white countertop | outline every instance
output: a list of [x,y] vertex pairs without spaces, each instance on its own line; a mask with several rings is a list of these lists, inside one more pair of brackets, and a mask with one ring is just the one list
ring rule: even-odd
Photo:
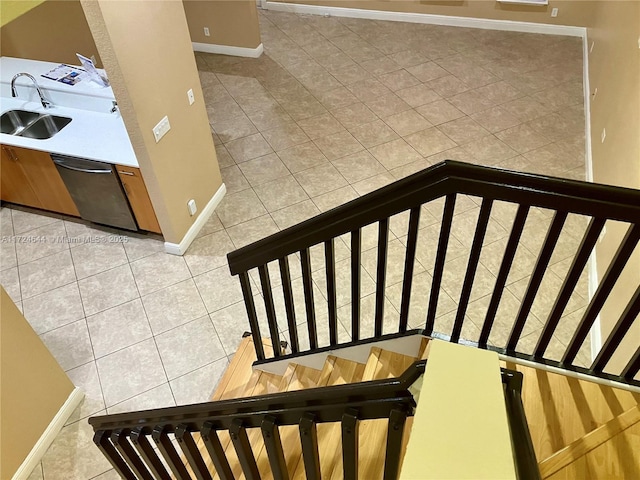
[[[21,147],[115,164],[138,167],[138,163],[122,118],[119,111],[109,113],[114,97],[111,88],[83,82],[71,86],[41,77],[40,73],[45,73],[60,64],[2,57],[0,61],[0,113],[17,109],[68,117],[73,120],[50,139],[32,139],[0,133],[0,143],[11,146]],[[14,98],[10,96],[9,82],[16,72],[27,72],[35,76],[46,97],[53,104],[51,108],[43,109],[34,88],[28,86],[26,79],[19,79],[18,97]]]
[[[62,63],[47,62],[3,56],[0,59],[0,81],[4,84],[8,85],[15,74],[22,72],[28,73],[36,78],[40,87],[55,95],[62,93],[67,94],[93,97],[111,100],[115,98],[111,87],[102,86],[88,80],[84,80],[74,85],[69,85],[40,76],[52,70]],[[31,81],[26,78],[19,78],[16,83],[19,96],[23,95],[27,89],[32,87]],[[2,96],[9,96],[3,92]]]

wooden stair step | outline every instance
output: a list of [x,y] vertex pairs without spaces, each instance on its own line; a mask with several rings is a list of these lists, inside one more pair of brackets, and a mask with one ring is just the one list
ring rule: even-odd
[[[282,378],[280,386],[280,392],[292,391],[316,387],[322,371],[312,368],[297,364],[290,364]],[[298,464],[302,459],[302,452],[300,440],[299,429],[298,425],[287,425],[279,427],[279,432],[288,472],[292,472],[296,471]],[[265,447],[258,453],[258,465],[262,462],[268,463],[268,455]]]
[[[283,380],[282,376],[264,371],[254,370],[247,385],[241,396],[246,397],[256,396],[277,393],[281,391],[280,386]],[[262,479],[272,478],[270,467],[266,455],[261,458],[260,454],[264,449],[264,442],[260,428],[252,428],[247,430],[247,434],[256,463]],[[223,434],[220,435],[221,441],[235,477],[236,478],[242,478],[242,469],[239,462],[235,448],[230,439],[229,434],[225,431],[225,442],[222,441]],[[267,349],[267,345],[265,345],[265,352]]]
[[[365,420],[359,424],[359,474],[361,478],[374,480],[383,478],[385,457],[380,454],[386,443],[388,424],[388,419]],[[385,350],[379,347],[372,347],[364,371],[362,381],[367,381],[390,378],[399,376],[411,365],[415,362],[417,358]],[[337,480],[342,478],[342,457],[333,470],[331,478]]]
[[401,375],[416,361],[415,357],[405,355],[382,349],[378,347],[372,347],[363,376],[363,381],[367,381],[397,377]]
[[[211,399],[212,401],[239,398],[267,393],[273,393],[279,390],[273,386],[280,384],[282,378],[257,370],[253,370],[252,366],[256,359],[254,343],[252,336],[243,338],[229,366],[220,381]],[[225,451],[234,475],[237,479],[243,473],[228,432],[220,431],[219,436],[222,447]],[[254,454],[262,449],[263,444],[260,434],[250,430],[248,435]],[[209,470],[215,473],[215,469],[204,446],[203,442],[199,439],[197,445],[202,452]],[[273,351],[271,344],[268,340],[263,339],[263,347],[267,356],[271,355]],[[220,478],[215,474],[213,478]]]
[[[340,423],[332,423],[317,425],[319,449],[320,465],[322,478],[331,478],[332,473],[337,462],[339,461],[341,466],[342,457],[341,442],[341,427]],[[364,364],[359,363],[339,358],[332,356],[328,356],[326,360],[317,383],[317,387],[326,386],[339,385],[361,381],[365,366]],[[304,462],[300,459],[295,470],[291,476],[292,479],[305,479]]]
[[427,359],[431,342],[429,338],[425,337],[423,337],[421,341],[421,344],[419,350],[418,359]]
[[[269,394],[306,388],[314,388],[315,384],[315,379],[319,379],[321,371],[299,365],[289,365],[283,376],[261,371],[254,385],[247,389],[244,396],[249,396]],[[247,432],[262,479],[272,478],[269,462],[261,431],[258,427]],[[296,467],[301,455],[298,436],[297,442],[298,446],[296,450],[295,441],[289,440],[294,450],[291,454],[287,454],[287,466],[292,470]],[[287,438],[291,437],[293,432],[297,432],[297,426],[288,427],[289,434]],[[234,453],[235,449],[230,445]],[[283,441],[281,431],[281,440]]]
[[640,404],[640,394],[596,383],[509,362],[501,362],[502,366],[524,373],[522,398],[530,433],[537,459],[542,462],[623,413]]
[[321,370],[297,364],[291,364],[290,367],[292,370],[288,382],[280,391],[293,391],[318,387],[317,386],[321,376]]
[[[640,405],[637,405],[589,433],[543,461],[539,462],[540,474],[543,479],[547,478],[576,462],[601,446],[612,441],[615,437],[631,427],[640,423]],[[633,464],[640,466],[640,436],[635,435],[635,447],[629,444],[627,455],[621,456],[621,461],[628,462],[627,468],[621,469],[629,472],[633,471]],[[607,474],[603,472],[598,478],[603,478]],[[606,460],[598,463],[600,465],[607,464]],[[640,467],[635,469],[640,470]]]
[[[252,365],[256,358],[252,337],[246,337],[242,341],[227,370],[220,381],[212,400],[243,397],[357,382],[400,375],[415,359],[411,357],[386,351],[377,347],[373,347],[366,365],[328,355],[322,370],[291,363],[282,376],[252,369]],[[360,422],[360,478],[373,479],[382,478],[384,457],[378,454],[386,441],[388,419],[380,419]],[[333,424],[318,424],[318,433],[322,478],[341,479],[342,473],[341,424],[337,422]],[[305,479],[298,425],[280,426],[280,434],[288,470],[292,479]],[[265,479],[273,478],[260,428],[253,428],[247,432],[261,477]],[[220,432],[219,436],[235,477],[244,478],[235,450],[227,432]],[[264,347],[267,352],[272,348],[265,340]],[[214,473],[214,468],[209,459],[207,465]],[[408,423],[405,433],[406,438],[410,429]],[[200,440],[198,445],[204,449]],[[209,458],[205,452],[204,459]]]
[[[253,341],[251,337],[244,337],[241,342],[228,367],[220,380],[216,389],[211,397],[211,401],[215,401],[227,398],[235,398],[231,395],[243,391],[246,385],[247,378],[245,377],[247,370],[247,365],[249,365],[248,371],[251,371],[250,366],[256,359]],[[228,390],[229,394],[225,395]]]

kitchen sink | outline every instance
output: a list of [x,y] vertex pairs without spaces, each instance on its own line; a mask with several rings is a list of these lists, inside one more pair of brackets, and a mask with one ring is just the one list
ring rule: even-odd
[[71,122],[71,118],[51,115],[41,115],[36,121],[30,124],[27,128],[23,130],[20,136],[36,139],[44,139],[51,138],[69,123]]
[[21,110],[11,110],[1,115],[0,119],[1,127],[1,132],[14,135],[19,135],[25,128],[38,119],[40,115],[38,113]]
[[39,113],[22,110],[10,110],[0,116],[1,132],[7,134],[35,139],[49,139],[71,122],[71,118],[53,115]]

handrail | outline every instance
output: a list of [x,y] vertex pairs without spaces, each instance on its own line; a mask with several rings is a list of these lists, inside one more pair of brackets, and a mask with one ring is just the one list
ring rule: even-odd
[[[259,339],[266,330],[255,303],[264,300],[267,329],[275,345],[285,333],[285,312],[291,354],[277,350],[267,359],[259,343],[255,345],[258,364],[321,350],[356,345],[385,337],[410,335],[422,322],[423,334],[494,350],[507,355],[640,387],[640,347],[624,367],[613,372],[606,369],[624,337],[632,333],[640,306],[640,286],[631,285],[632,297],[619,300],[626,303],[621,315],[592,365],[585,369],[576,360],[590,332],[615,287],[632,266],[628,266],[640,241],[640,191],[631,189],[497,169],[447,160],[273,235],[228,254],[231,273],[239,276],[252,336]],[[627,225],[626,232],[608,265],[597,265],[604,273],[577,326],[564,335],[566,347],[559,361],[545,356],[560,327],[564,328],[572,299],[577,288],[608,222]],[[474,297],[484,247],[495,240],[487,238],[493,221],[506,244],[496,275],[492,292],[484,277],[483,296],[491,297],[478,338],[461,338]],[[516,258],[519,253],[537,256],[533,268],[519,278],[529,278],[511,326],[495,322]],[[550,311],[537,318],[543,325],[532,353],[517,346],[529,327],[541,292],[555,297]],[[459,278],[459,296],[452,327],[436,327],[436,319],[444,313],[439,305],[447,276],[451,288],[453,275]],[[400,286],[401,299],[394,305],[399,314],[397,325],[386,325],[388,256],[392,241],[394,245],[394,287]],[[444,200],[439,235],[421,223],[422,207],[437,199]],[[414,285],[419,240],[426,263],[419,259],[432,282],[429,290]],[[372,332],[361,332],[364,321],[363,297],[375,294],[375,308]],[[478,207],[474,233],[468,215],[455,206],[461,194],[470,196]],[[492,210],[499,203],[518,209],[511,225],[492,216]],[[450,262],[450,239],[455,232],[464,232],[456,254],[466,265]],[[547,229],[544,241],[540,229],[534,232],[541,242],[529,251],[523,245],[534,224]],[[300,276],[304,297],[294,295],[290,263],[298,263]],[[337,267],[337,239],[344,235],[350,259]],[[418,300],[426,310],[426,318],[409,320],[410,311]],[[281,283],[272,288],[269,269],[278,261]],[[261,295],[254,296],[250,275],[258,269]],[[563,281],[558,291],[550,291],[544,282],[557,275]],[[558,252],[569,264],[568,271],[552,269]],[[370,242],[374,240],[363,227],[378,227],[376,251]],[[301,348],[299,338],[307,326],[309,347]],[[497,328],[507,329],[498,341],[490,337]],[[350,338],[339,338],[340,322]],[[397,272],[401,262],[405,263],[401,282]],[[328,344],[317,336],[328,330]],[[367,249],[363,252],[363,232],[367,232]],[[367,281],[370,291],[363,292],[363,281]],[[314,293],[324,281],[327,289]],[[390,241],[390,229],[399,239]],[[365,255],[373,262],[363,266]],[[319,262],[324,246],[324,266]]]
[[269,394],[181,406],[144,410],[131,413],[124,413],[91,417],[88,422],[96,429],[155,427],[158,423],[174,425],[186,422],[196,424],[215,419],[220,427],[228,428],[236,416],[246,416],[257,413],[282,414],[280,425],[298,423],[299,416],[292,422],[287,422],[288,416],[286,412],[296,410],[318,410],[319,421],[338,421],[327,419],[331,416],[321,411],[329,406],[359,404],[367,406],[385,400],[395,402],[412,398],[408,388],[425,372],[426,360],[421,360],[412,364],[400,377],[341,385],[314,388],[288,392]]
[[[259,480],[260,473],[249,438],[248,429],[258,430],[262,435],[273,478],[289,479],[279,427],[298,424],[306,477],[319,480],[320,467],[316,424],[339,421],[342,425],[342,442],[344,479],[356,480],[358,467],[358,425],[361,420],[389,418],[387,445],[385,453],[385,479],[396,479],[400,467],[402,438],[406,418],[413,415],[416,404],[409,387],[425,372],[426,360],[414,362],[399,378],[386,379],[244,398],[94,417],[88,419],[94,430],[94,442],[123,479],[149,479],[192,478],[187,468],[191,468],[198,479],[212,480],[214,473],[206,462],[210,459],[219,477],[224,480],[233,480],[232,468],[218,433],[226,430],[236,452],[239,464],[246,478]],[[170,435],[174,437],[183,454],[178,453]],[[153,448],[150,439],[157,445],[157,451]]]
[[[260,479],[260,474],[248,435],[248,429],[258,429],[262,434],[273,478],[290,478],[278,427],[299,424],[300,439],[307,478],[320,478],[316,424],[339,421],[342,425],[342,441],[344,478],[356,480],[358,476],[358,425],[361,420],[388,418],[384,474],[385,480],[397,479],[401,463],[404,425],[407,417],[414,414],[416,403],[408,388],[425,372],[426,360],[420,360],[413,363],[401,376],[394,378],[212,402],[93,417],[88,420],[95,430],[94,441],[122,478],[129,479],[171,478],[168,468],[175,478],[192,478],[187,469],[191,468],[198,479],[213,479],[209,458],[221,479],[233,479],[232,467],[217,432],[228,431],[240,465],[247,478]],[[517,475],[520,480],[540,480],[539,472],[521,399],[522,373],[501,367],[501,377],[505,387],[505,398]],[[182,454],[172,444],[170,435],[174,435]],[[192,433],[198,433],[202,442],[197,442]],[[158,446],[155,452],[149,438]]]
[[602,217],[625,222],[636,222],[640,217],[640,191],[632,189],[498,169],[449,160],[442,162],[291,227],[229,253],[228,258],[231,273],[235,275],[314,245],[324,240],[336,237],[404,211],[414,205],[431,201],[451,193],[457,193],[482,196],[496,200],[518,202],[522,201],[532,206],[555,209],[561,206],[564,211],[580,214],[591,214],[596,210]]

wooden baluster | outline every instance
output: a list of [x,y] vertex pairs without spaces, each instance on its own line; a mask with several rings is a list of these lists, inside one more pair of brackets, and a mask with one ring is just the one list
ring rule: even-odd
[[468,262],[454,323],[451,335],[451,342],[458,342],[460,338],[469,301],[480,257],[482,246],[490,217],[493,200],[487,198],[483,199],[480,211]]
[[159,457],[156,451],[148,440],[143,428],[137,428],[132,430],[131,435],[131,440],[134,446],[140,455],[144,460],[151,471],[154,479],[161,480],[171,480],[172,478]]
[[254,455],[248,437],[246,430],[242,423],[242,420],[238,419],[233,421],[229,432],[241,466],[244,474],[247,480],[259,480],[261,479]]
[[279,265],[282,283],[283,293],[289,333],[290,344],[292,353],[297,353],[299,350],[299,345],[296,320],[294,300],[293,296],[288,259],[286,256],[279,259]]
[[289,476],[283,450],[278,427],[273,416],[266,416],[262,422],[261,427],[264,442],[271,469],[275,480],[289,480]]
[[435,262],[431,289],[425,329],[425,335],[431,335],[435,322],[435,318],[446,256],[447,249],[451,228],[456,198],[456,193],[446,196],[445,204],[443,214]]
[[281,356],[280,340],[274,303],[273,296],[267,264],[258,267],[259,274],[264,300],[267,319],[274,355],[276,358]]
[[321,480],[321,476],[317,434],[316,424],[314,415],[310,414],[304,414],[300,420],[299,425],[300,436],[305,473],[307,480]]
[[190,476],[187,470],[169,437],[164,426],[157,425],[154,429],[151,436],[173,474],[180,479],[189,479]]
[[125,461],[120,455],[109,439],[109,432],[103,430],[99,430],[94,433],[93,441],[98,448],[103,454],[121,477],[127,480],[137,480],[136,476]]
[[560,235],[568,213],[557,211],[549,229],[524,296],[514,324],[506,346],[507,351],[515,351],[518,341],[526,323],[530,311],[552,255]]
[[185,424],[181,424],[176,427],[176,439],[195,475],[198,480],[211,480],[212,478],[204,461],[203,457],[186,425]]

